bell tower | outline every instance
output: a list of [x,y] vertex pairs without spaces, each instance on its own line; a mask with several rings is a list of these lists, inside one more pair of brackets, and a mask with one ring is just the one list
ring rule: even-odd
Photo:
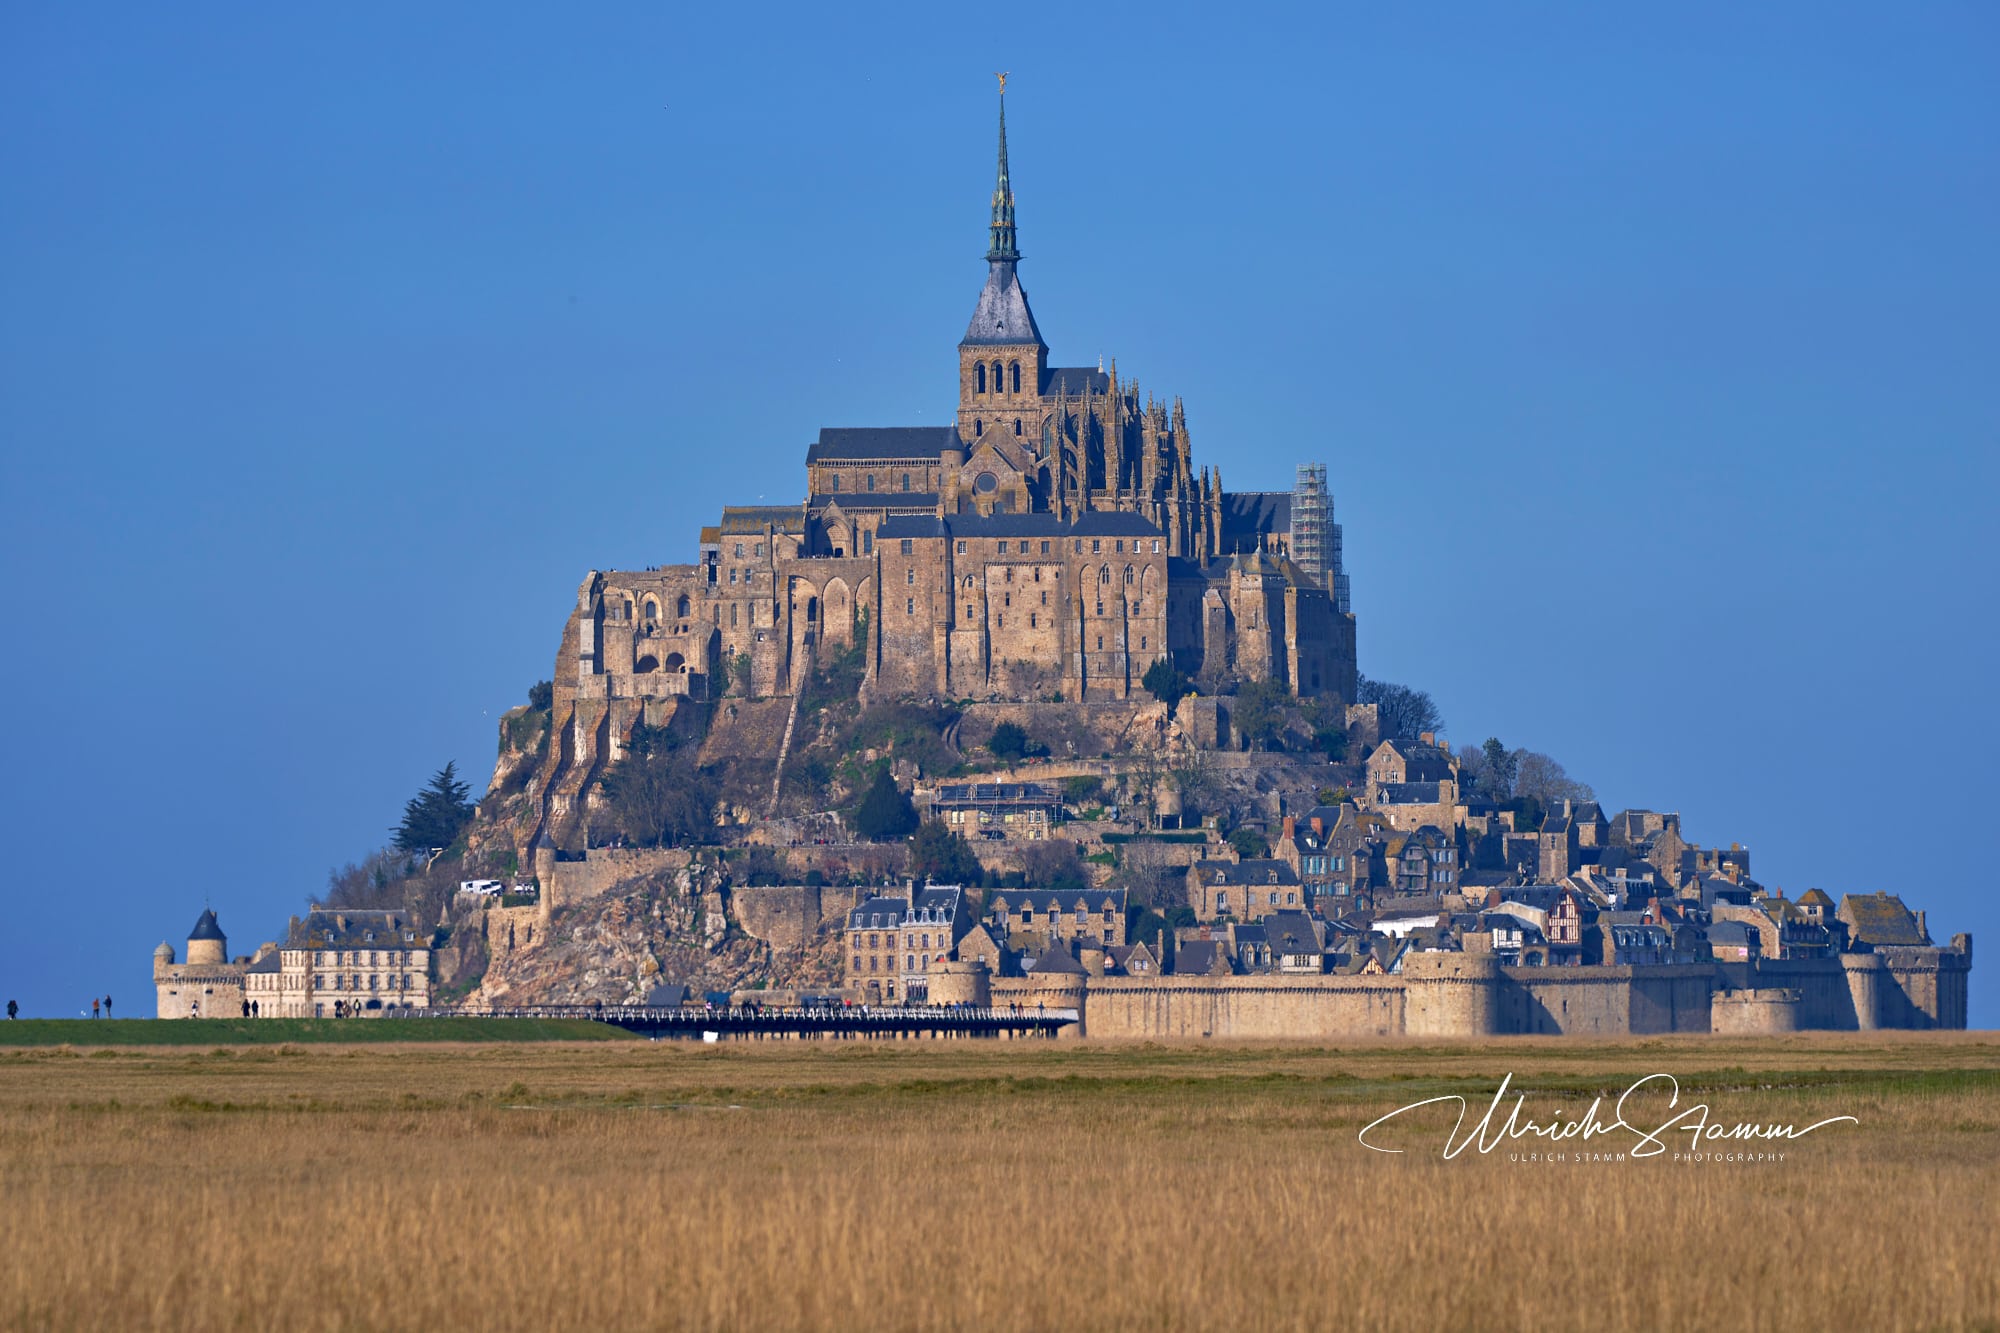
[[1034,454],[1040,443],[1040,384],[1048,353],[1019,280],[1014,198],[1010,181],[1005,122],[1003,73],[1001,80],[997,174],[990,219],[989,273],[959,351],[960,387],[957,421],[959,436],[969,450],[974,449],[994,430]]

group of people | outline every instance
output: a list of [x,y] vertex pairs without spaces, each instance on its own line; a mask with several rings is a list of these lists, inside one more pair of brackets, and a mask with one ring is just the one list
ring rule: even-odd
[[[101,1017],[110,1018],[112,1011],[112,999],[109,995],[102,997],[93,997],[91,1004],[91,1017],[95,1019]],[[14,1003],[9,1001],[9,1014],[10,1018],[14,1016]]]

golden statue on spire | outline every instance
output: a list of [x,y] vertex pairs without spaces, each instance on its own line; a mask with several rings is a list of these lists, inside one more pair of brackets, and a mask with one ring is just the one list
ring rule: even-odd
[[1009,72],[995,72],[999,82],[999,93],[1004,96],[1006,82]]

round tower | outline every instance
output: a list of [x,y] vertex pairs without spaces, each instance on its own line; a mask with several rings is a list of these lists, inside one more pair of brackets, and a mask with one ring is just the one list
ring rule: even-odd
[[1840,956],[1855,1017],[1857,1029],[1865,1031],[1880,1028],[1883,1008],[1883,997],[1887,981],[1887,967],[1882,955],[1872,952],[1864,954],[1846,953]]
[[984,960],[975,959],[960,961],[946,961],[933,964],[929,972],[929,998],[931,1003],[945,1005],[956,1004],[985,1009],[991,1007],[990,969]]
[[1405,989],[1404,1032],[1410,1036],[1439,1037],[1473,1037],[1493,1035],[1500,1031],[1499,991],[1502,974],[1500,961],[1492,954],[1441,952],[1413,952],[1405,956],[1402,973]]
[[168,942],[162,941],[153,953],[154,967],[154,974],[157,979],[163,975],[166,970],[174,966],[176,959],[175,951]]
[[205,909],[193,927],[187,941],[187,962],[189,966],[223,964],[227,962],[226,936],[221,930],[212,909]]

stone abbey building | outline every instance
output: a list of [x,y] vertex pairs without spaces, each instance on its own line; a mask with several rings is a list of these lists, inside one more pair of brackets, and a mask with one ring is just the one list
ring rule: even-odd
[[1196,469],[1185,411],[1107,369],[1054,366],[1021,283],[1003,104],[985,283],[958,348],[955,423],[942,427],[825,428],[807,451],[805,498],[795,505],[725,507],[718,524],[701,530],[698,563],[635,571],[593,571],[581,586],[558,663],[557,688],[590,711],[636,715],[635,702],[713,696],[732,686],[755,697],[791,694],[818,653],[863,649],[870,691],[919,697],[1089,701],[1128,698],[1152,663],[1167,657],[1193,677],[1280,680],[1301,695],[1356,696],[1355,629],[1322,467],[1302,467],[1297,491],[1225,492],[1219,468]]

